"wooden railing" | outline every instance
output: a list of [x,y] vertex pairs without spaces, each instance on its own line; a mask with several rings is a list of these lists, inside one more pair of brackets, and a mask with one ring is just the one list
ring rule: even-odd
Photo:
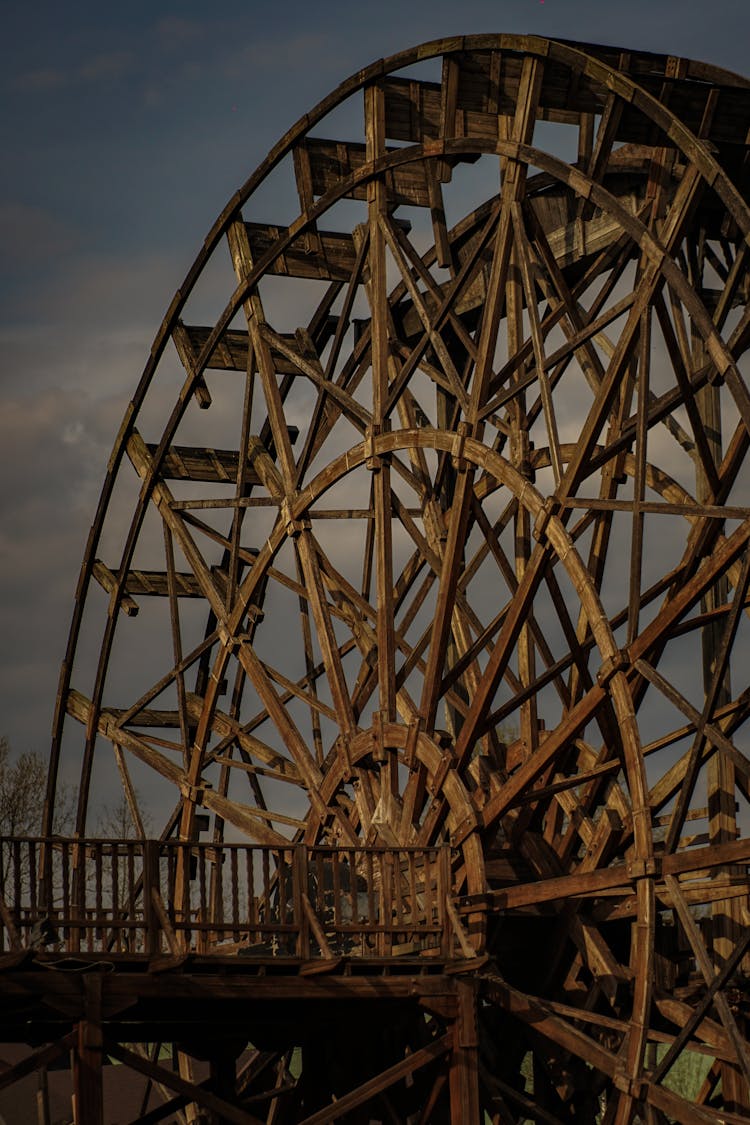
[[467,954],[464,934],[457,937],[455,912],[451,908],[450,848],[423,848],[267,846],[226,843],[216,844],[167,841],[41,838],[0,839],[0,949],[105,954],[114,957],[188,952],[263,958],[393,957],[403,955],[450,958]]

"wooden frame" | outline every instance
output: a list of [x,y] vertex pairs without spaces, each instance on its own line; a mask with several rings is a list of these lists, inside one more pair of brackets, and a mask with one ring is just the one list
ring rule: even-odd
[[[360,71],[293,127],[222,212],[167,313],[116,441],[83,564],[58,699],[43,834],[50,835],[58,777],[68,758],[81,762],[77,828],[80,888],[95,795],[117,775],[137,838],[145,838],[142,799],[177,858],[168,903],[154,890],[143,898],[174,958],[190,949],[185,935],[205,814],[215,849],[239,837],[259,848],[390,852],[437,848],[445,858],[443,914],[461,970],[450,1013],[411,1022],[388,1059],[357,1014],[372,1065],[350,1092],[352,1112],[371,1096],[390,1120],[519,1121],[737,1121],[750,1115],[744,978],[750,766],[741,735],[750,710],[747,684],[750,511],[746,455],[750,443],[747,156],[750,83],[691,60],[501,34],[436,41]],[[289,1075],[295,1031],[288,1025],[266,1120],[332,1120],[311,1047],[300,1080]],[[712,1049],[714,1064],[693,1105],[661,1082],[676,1060]],[[326,962],[341,957],[299,880],[292,909]],[[326,119],[340,110],[363,127],[335,140]],[[3,887],[2,920],[16,948],[23,932]],[[401,1079],[411,1057],[423,1107],[414,1109]],[[99,628],[99,663],[86,681],[90,639]],[[223,929],[206,924],[202,948],[209,957]],[[329,1034],[343,1044],[353,1031],[344,1016]],[[445,1066],[430,1054],[431,1043],[450,1044]],[[222,899],[216,865],[207,896]]]

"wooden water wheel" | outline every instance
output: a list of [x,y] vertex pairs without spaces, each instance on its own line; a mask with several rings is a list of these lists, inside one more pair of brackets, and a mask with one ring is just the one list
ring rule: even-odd
[[[292,128],[222,211],[164,319],[114,447],[84,560],[59,695],[46,814],[49,831],[60,770],[80,778],[77,832],[93,831],[93,796],[123,792],[137,836],[150,827],[166,838],[406,848],[450,844],[451,916],[479,992],[479,1096],[486,1121],[737,1121],[750,1112],[743,962],[747,948],[748,644],[750,398],[744,370],[748,341],[747,82],[717,68],[672,57],[503,35],[435,41],[355,74]],[[439,1091],[426,1118],[394,1097],[391,1120],[441,1120]],[[700,1075],[682,1097],[668,1086],[680,1067]]]

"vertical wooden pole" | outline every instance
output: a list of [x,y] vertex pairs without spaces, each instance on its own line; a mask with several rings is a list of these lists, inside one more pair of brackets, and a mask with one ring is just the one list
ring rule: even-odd
[[143,843],[142,895],[144,926],[144,949],[151,955],[159,954],[161,942],[159,924],[154,910],[152,890],[159,887],[158,876],[158,842],[146,839]]
[[42,1066],[38,1072],[38,1080],[36,1097],[37,1111],[37,1125],[51,1125],[51,1121],[49,1101],[48,1074],[47,1066]]
[[[734,763],[718,748],[708,763],[708,810],[710,843],[716,845],[734,840],[737,834]],[[717,972],[730,956],[742,931],[742,898],[717,901],[711,905],[712,954]],[[710,451],[715,465],[721,465],[722,456],[721,405],[719,387],[709,384],[696,393],[696,400]],[[750,1093],[739,1068],[728,1063],[721,1063],[724,1109],[739,1112],[750,1107]],[[721,622],[711,622],[702,629],[702,655],[704,691],[709,692],[721,643]],[[708,612],[727,602],[729,597],[728,579],[723,575],[701,601],[702,612]],[[712,492],[704,471],[697,472],[697,497],[700,503],[713,503]],[[728,669],[716,698],[717,708],[731,702],[731,685]],[[704,342],[693,339],[694,363],[703,362],[705,355]],[[717,870],[716,875],[733,873],[736,869]]]
[[[371,458],[371,466],[375,474],[373,484],[376,538],[376,575],[378,612],[376,626],[378,653],[379,703],[385,722],[394,721],[396,717],[395,652],[393,609],[393,566],[392,551],[390,467],[387,461]],[[387,188],[381,176],[368,183],[369,254],[371,318],[373,438],[390,427],[385,412],[389,381],[389,366],[388,311],[385,242],[380,220],[388,211]],[[383,90],[376,83],[365,88],[365,122],[367,159],[372,162],[385,152],[385,107]],[[384,771],[386,783],[397,793],[393,755],[389,755]]]
[[[213,1092],[230,1103],[234,1101],[236,1090],[236,1080],[235,1057],[233,1048],[228,1047],[210,1058],[210,1074]],[[212,1113],[210,1119],[212,1125],[229,1125],[229,1120],[220,1113]]]
[[481,1111],[479,1102],[477,1000],[474,980],[458,980],[456,984],[458,1007],[457,1017],[454,1024],[454,1047],[451,1055],[449,1081],[451,1125],[481,1125]]
[[303,903],[303,895],[308,894],[308,877],[309,855],[307,847],[303,844],[297,844],[292,853],[292,863],[294,923],[297,927],[296,944],[296,956],[304,960],[310,959],[310,927]]
[[103,1049],[101,1022],[101,998],[102,976],[96,972],[83,975],[83,983],[85,995],[85,1018],[78,1023],[76,1029],[76,1040],[72,1055],[73,1079],[73,1125],[104,1125],[102,1077]]

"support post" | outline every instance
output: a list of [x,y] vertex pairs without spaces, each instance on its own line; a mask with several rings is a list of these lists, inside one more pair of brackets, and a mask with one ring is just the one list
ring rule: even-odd
[[457,1015],[454,1025],[454,1044],[450,1062],[449,1086],[450,1094],[450,1125],[480,1125],[481,1117],[478,1076],[478,1041],[476,985],[473,979],[456,981],[457,1001]]
[[[720,845],[737,838],[734,764],[722,750],[718,749],[707,765],[707,790],[710,844]],[[747,899],[716,900],[711,907],[711,945],[717,972],[729,957],[743,932],[743,912]],[[710,383],[696,394],[696,402],[705,430],[707,443],[715,465],[721,465],[723,450],[719,388]],[[750,1092],[739,1067],[725,1061],[721,1066],[724,1106],[729,1112],[743,1113],[750,1109]],[[713,621],[702,628],[702,647],[704,690],[707,694],[711,689],[721,646],[721,624]],[[729,582],[723,575],[701,600],[701,612],[710,612],[729,601]],[[716,708],[728,704],[733,696],[728,669],[724,674],[715,702]],[[710,485],[700,469],[697,474],[697,496],[700,503],[711,503],[713,498]],[[702,341],[694,340],[696,363],[703,360],[706,351]],[[741,874],[741,868],[725,868],[716,874],[732,877]]]
[[83,975],[83,983],[85,994],[85,1018],[76,1024],[76,1037],[72,1053],[73,1085],[73,1125],[104,1125],[102,1076],[103,1048],[101,1021],[101,999],[102,977],[97,972]]
[[37,1125],[51,1125],[51,1121],[49,1099],[48,1076],[47,1066],[43,1065],[38,1070],[36,1099],[37,1111]]
[[152,893],[153,889],[159,887],[159,869],[158,842],[146,839],[143,843],[142,891],[143,914],[145,931],[144,936],[144,948],[149,955],[154,956],[160,952],[161,940],[159,923],[155,911]]
[[[235,1053],[226,1046],[223,1050],[213,1055],[210,1060],[210,1072],[212,1092],[229,1103],[233,1103],[236,1095],[236,1076]],[[218,1111],[211,1114],[211,1125],[229,1125],[229,1119]]]

